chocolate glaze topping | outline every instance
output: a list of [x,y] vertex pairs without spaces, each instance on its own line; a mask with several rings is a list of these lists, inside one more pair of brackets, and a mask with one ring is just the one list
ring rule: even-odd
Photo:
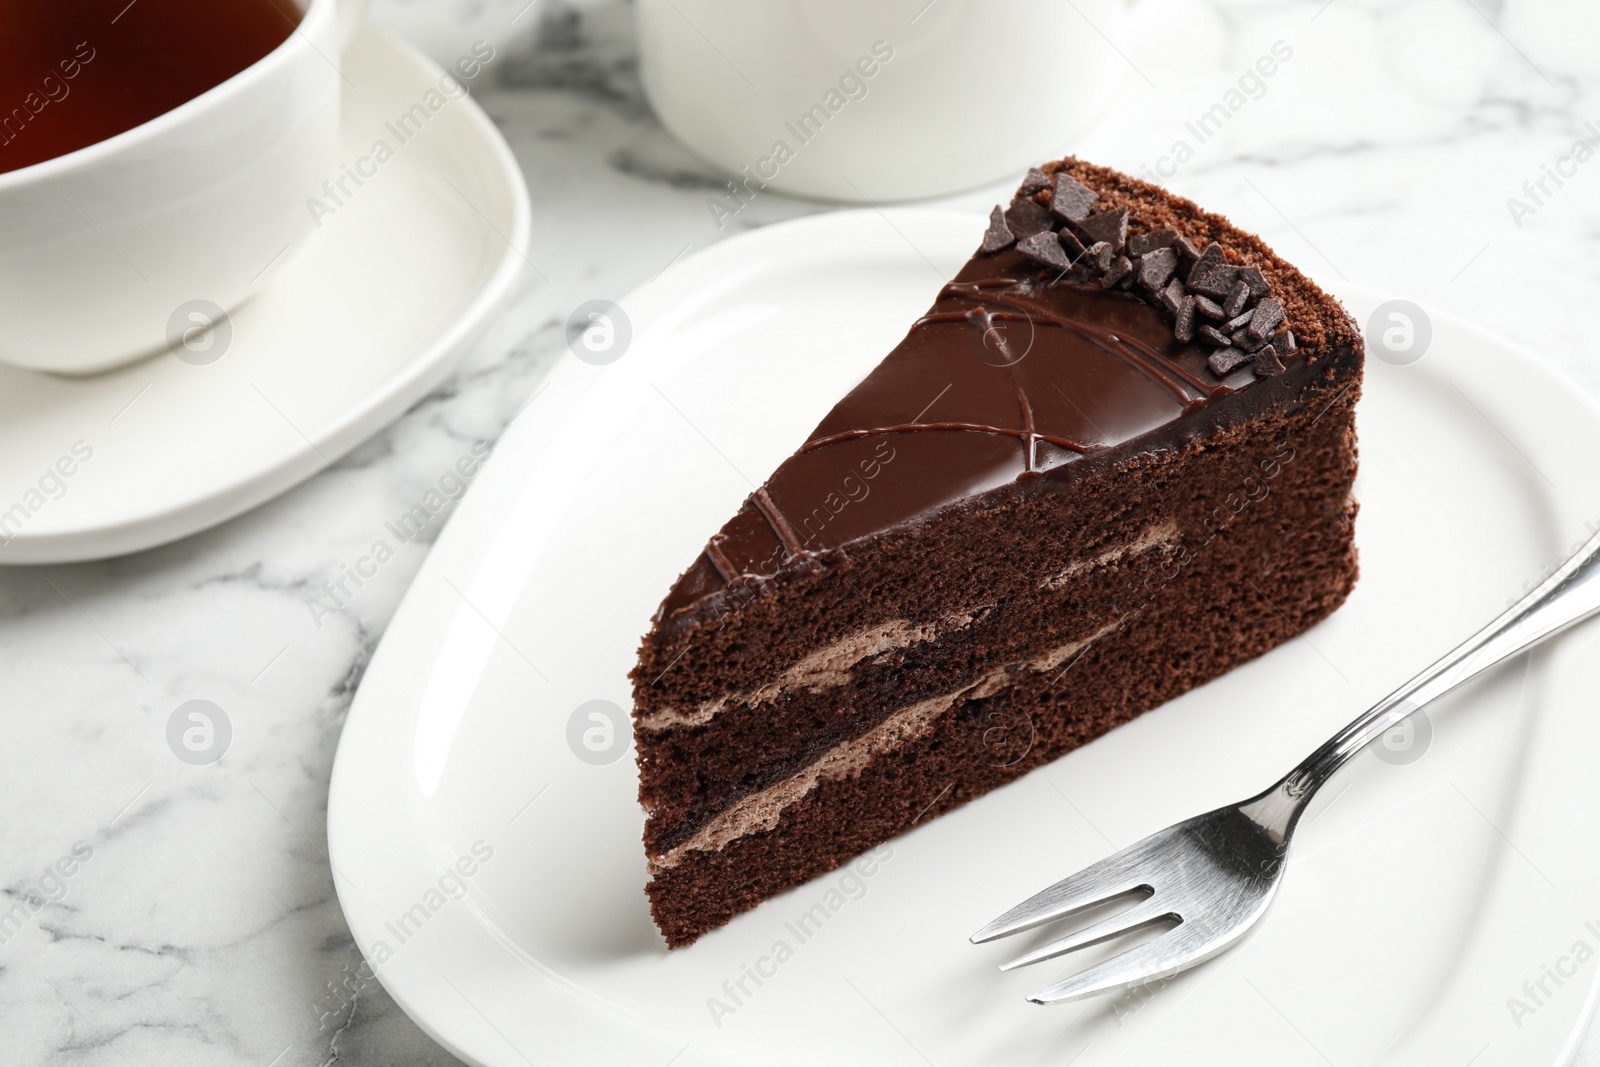
[[[1007,212],[996,211],[983,245],[897,347],[827,415],[807,441],[710,541],[704,554],[676,583],[657,617],[669,618],[728,586],[756,586],[774,574],[839,559],[851,542],[919,519],[970,496],[1032,478],[1157,430],[1281,370],[1294,351],[1293,334],[1280,335],[1275,348],[1266,343],[1283,318],[1281,306],[1266,296],[1259,272],[1228,265],[1215,243],[1200,254],[1170,230],[1128,237],[1126,210],[1101,210],[1093,246],[1073,239],[1071,218],[1047,211],[1028,197],[1068,196],[1075,211],[1085,210],[1084,195],[1069,186],[1030,194],[1025,188]],[[1238,342],[1201,320],[1219,303],[1187,293],[1173,274],[1221,286],[1220,271],[1228,272],[1223,299],[1229,307],[1242,306],[1239,290],[1259,302],[1238,328]],[[1059,237],[1071,269],[1060,269],[1055,252],[1016,241],[1038,224],[1041,238]]]

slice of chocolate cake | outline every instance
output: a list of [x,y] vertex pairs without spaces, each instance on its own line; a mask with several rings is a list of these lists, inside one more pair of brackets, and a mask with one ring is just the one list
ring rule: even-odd
[[719,531],[668,593],[634,668],[634,718],[653,916],[670,946],[684,945],[768,897],[1006,782],[1296,635],[1337,608],[1356,580],[1351,487],[1356,468],[1354,413],[1362,375],[1362,335],[1340,306],[1257,239],[1184,199],[1110,170],[1069,159],[1030,172],[1011,206],[995,210],[979,250],[906,336]]

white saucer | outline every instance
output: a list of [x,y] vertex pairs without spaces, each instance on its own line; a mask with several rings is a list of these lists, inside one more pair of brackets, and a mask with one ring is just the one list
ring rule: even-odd
[[508,298],[524,261],[531,209],[521,171],[495,127],[471,98],[450,101],[403,146],[384,125],[420,101],[441,75],[434,63],[368,24],[347,51],[341,161],[353,167],[382,138],[396,153],[331,217],[304,248],[289,250],[254,297],[231,316],[232,342],[218,359],[198,366],[166,352],[115,372],[77,380],[0,367],[0,564],[54,563],[123,554],[168,542],[234,517],[313,475],[406,410],[450,372],[465,349]]
[[[573,712],[592,699],[628,706],[627,671],[656,602],[721,521],[895,340],[977,242],[983,220],[910,210],[832,214],[741,235],[684,261],[624,305],[634,324],[633,347],[609,367],[568,361],[506,436],[433,550],[376,652],[346,722],[331,781],[328,834],[336,884],[355,939],[398,1004],[449,1050],[472,1064],[1016,1064],[1559,1064],[1582,1031],[1599,962],[1569,957],[1576,942],[1600,949],[1600,810],[1597,625],[1586,625],[1428,710],[1433,739],[1418,761],[1398,766],[1363,753],[1307,817],[1286,885],[1259,931],[1239,948],[1146,996],[1037,1008],[1022,997],[1074,963],[998,974],[1013,945],[969,946],[966,935],[1020,898],[1146,833],[1261,788],[1360,710],[1491,617],[1579,538],[1600,507],[1599,410],[1556,374],[1508,344],[1459,321],[1436,315],[1430,353],[1405,368],[1371,360],[1361,412],[1361,584],[1346,606],[1312,632],[1003,789],[897,839],[868,880],[828,875],[761,905],[687,949],[667,954],[648,917],[632,755],[597,766],[568,741]],[[1548,966],[1573,971],[1534,1005],[1523,988]],[[820,904],[829,917],[803,940],[792,924]],[[1349,307],[1363,321],[1380,297],[1352,289]]]

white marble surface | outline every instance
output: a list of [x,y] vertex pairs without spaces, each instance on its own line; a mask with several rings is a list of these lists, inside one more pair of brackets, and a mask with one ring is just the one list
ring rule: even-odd
[[[339,988],[360,961],[340,913],[324,852],[325,800],[332,757],[351,694],[427,544],[410,544],[335,617],[317,627],[307,602],[478,439],[492,440],[564,350],[564,320],[583,300],[624,295],[682,253],[722,238],[705,203],[722,183],[659,129],[638,89],[630,5],[520,0],[377,0],[374,16],[449,60],[480,37],[496,42],[498,83],[478,92],[524,166],[535,200],[533,260],[549,281],[532,278],[459,375],[354,454],[291,493],[221,528],[162,549],[107,563],[0,571],[0,805],[0,909],[38,893],[55,898],[0,946],[0,1064],[206,1065],[453,1064],[372,984]],[[1294,55],[1168,183],[1262,235],[1321,280],[1365,282],[1473,318],[1538,350],[1600,396],[1600,351],[1591,306],[1600,282],[1600,159],[1585,165],[1518,227],[1506,205],[1583,135],[1600,142],[1600,8],[1588,0],[1279,0],[1234,4],[1139,0],[1126,50],[1130,69],[1111,115],[1077,147],[1081,155],[1139,173],[1153,166],[1275,41],[1287,42]],[[164,733],[173,709],[192,698],[216,702],[233,723],[232,746],[219,764],[195,767],[175,759]],[[737,217],[738,228],[766,224],[827,207],[764,196]],[[76,846],[93,854],[64,879],[46,873]],[[1003,193],[987,189],[952,202],[984,208]],[[1066,4],[1057,32],[1087,32]],[[982,130],[951,130],[981,152]],[[1594,1039],[1578,1063],[1600,1064]]]

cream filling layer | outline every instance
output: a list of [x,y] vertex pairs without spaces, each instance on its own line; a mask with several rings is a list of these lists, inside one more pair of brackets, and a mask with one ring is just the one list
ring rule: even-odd
[[847,685],[855,667],[874,656],[936,638],[971,625],[986,609],[978,608],[969,611],[955,612],[931,624],[914,624],[904,619],[896,619],[854,632],[800,659],[767,684],[752,690],[724,695],[686,711],[668,706],[636,720],[643,730],[657,731],[677,726],[704,724],[729,707],[756,706],[774,701],[788,688],[802,688],[815,692]]
[[1062,570],[1042,581],[1039,588],[1058,589],[1083,573],[1118,562],[1127,557],[1139,555],[1157,548],[1169,547],[1179,540],[1180,534],[1176,522],[1170,519],[1165,522],[1149,527],[1136,538],[1121,545],[1111,547],[1092,557],[1074,561]]
[[965,687],[902,708],[863,735],[839,743],[814,762],[784,780],[741,799],[720,812],[690,838],[647,863],[652,876],[676,867],[690,851],[716,851],[742,837],[775,829],[785,810],[807,797],[821,782],[859,776],[875,756],[925,736],[942,716],[963,700],[987,698],[1011,685],[1019,671],[1042,673],[1054,669],[1122,625],[1126,618],[1118,618],[1083,638],[1075,639],[1031,659],[991,671]]
[[1026,669],[1036,673],[1053,671],[1081,653],[1103,637],[1121,627],[1127,617],[1121,617],[1106,624],[1086,637],[1078,640],[1068,642],[1044,653],[1027,662]]

